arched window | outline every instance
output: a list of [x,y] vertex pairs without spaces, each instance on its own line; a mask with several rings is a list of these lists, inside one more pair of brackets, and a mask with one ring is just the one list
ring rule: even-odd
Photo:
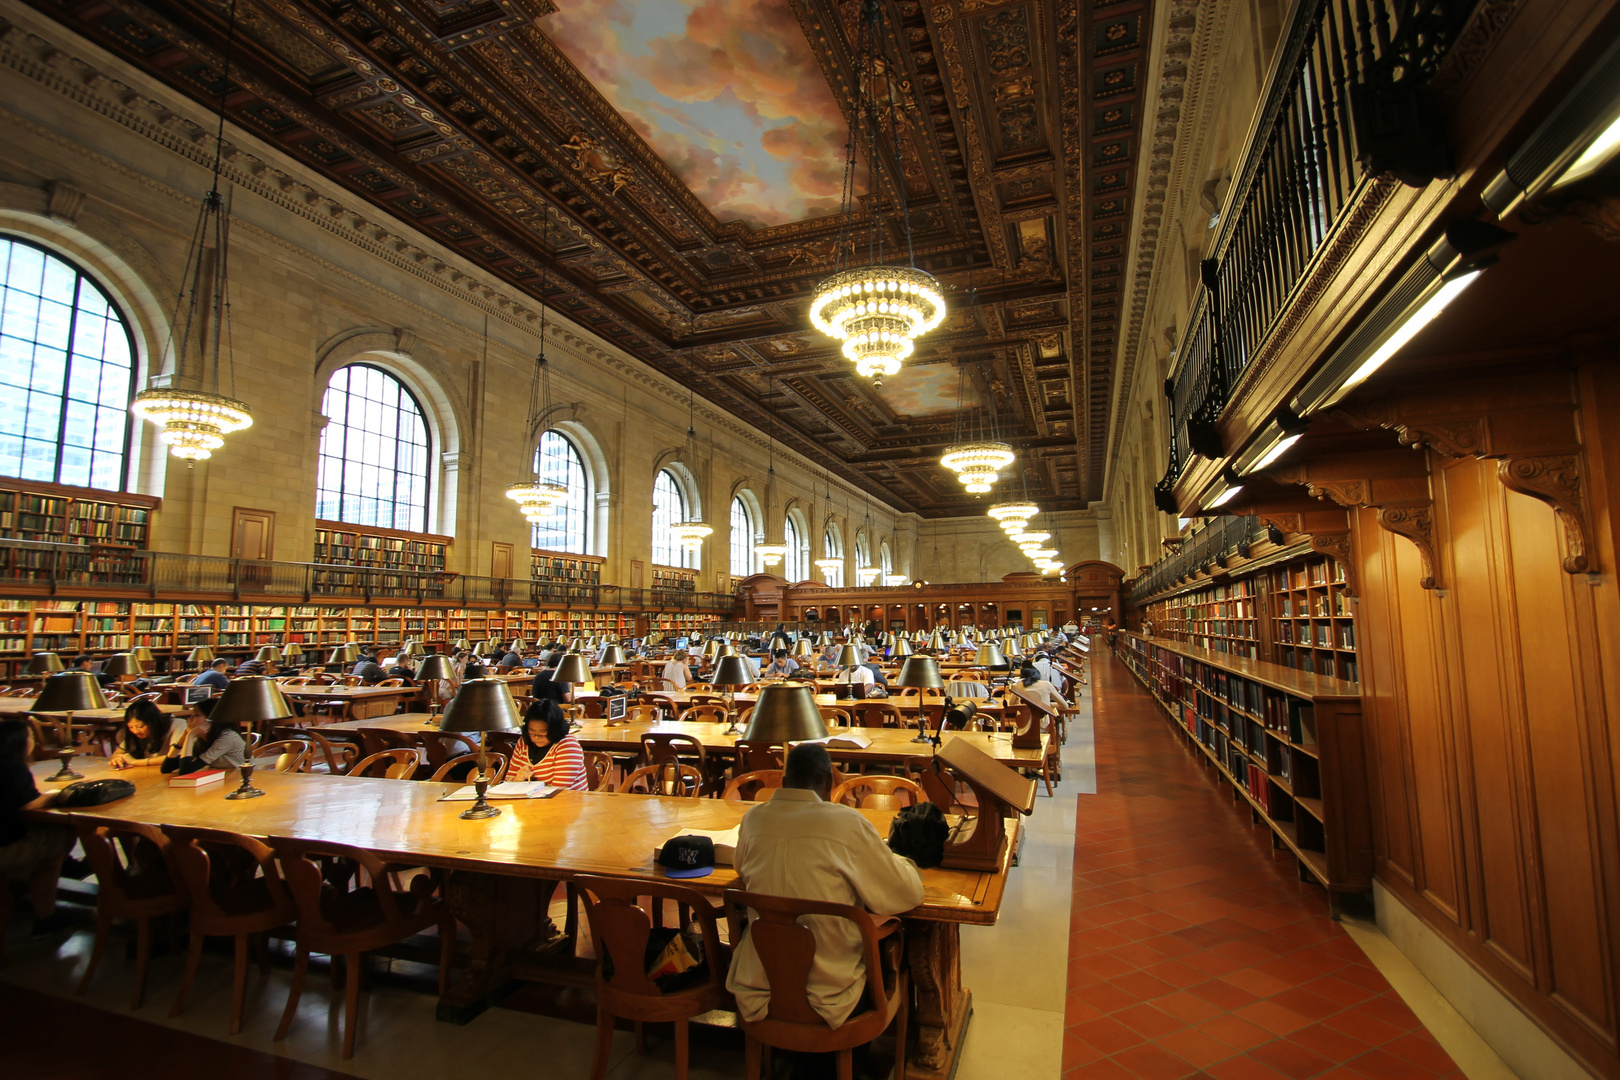
[[335,370],[323,397],[321,411],[330,421],[322,431],[319,444],[316,517],[381,528],[427,532],[430,438],[423,410],[411,392],[395,377],[374,365],[356,363]]
[[696,566],[695,556],[690,555],[670,534],[671,525],[687,520],[686,498],[674,473],[669,468],[660,471],[655,480],[653,498],[654,508],[652,518],[652,561],[657,564],[676,567]]
[[730,506],[730,572],[733,577],[746,578],[755,572],[755,556],[753,550],[755,532],[751,515],[745,500],[736,496]]
[[102,289],[73,265],[40,248],[19,239],[0,237],[0,475],[116,491],[124,487],[129,426],[129,405],[133,392],[133,341],[127,322]]
[[869,540],[865,533],[858,533],[856,540],[856,563],[857,569],[871,567]]
[[583,554],[587,554],[587,507],[589,500],[588,484],[582,456],[570,439],[554,431],[547,431],[542,436],[537,448],[534,467],[540,481],[561,484],[568,490],[567,500],[553,507],[552,513],[533,526],[531,543],[534,548]]
[[892,575],[893,571],[892,557],[890,549],[887,541],[883,541],[880,546],[880,567],[884,576]]
[[[825,558],[842,560],[844,556],[840,530],[835,522],[829,522],[824,533],[823,549]],[[823,572],[823,578],[828,587],[839,588],[843,587],[843,568],[841,564],[834,568]]]
[[783,575],[790,582],[802,581],[808,576],[805,565],[805,555],[803,551],[799,527],[791,513],[786,517],[784,525],[784,544],[786,548]]

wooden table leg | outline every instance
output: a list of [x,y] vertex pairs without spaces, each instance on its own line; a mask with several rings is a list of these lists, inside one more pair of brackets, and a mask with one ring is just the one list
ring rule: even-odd
[[954,1071],[972,1008],[970,993],[962,988],[959,929],[958,924],[923,920],[906,920],[907,959],[915,998],[911,1027],[915,1034],[915,1042],[907,1063],[907,1080],[949,1080]]
[[553,880],[482,873],[457,870],[451,873],[447,887],[450,906],[457,919],[469,927],[472,937],[469,962],[458,972],[449,992],[439,1000],[437,1019],[462,1024],[469,1022],[501,997],[513,976],[513,964],[521,957],[557,937],[558,932],[546,910],[557,882]]

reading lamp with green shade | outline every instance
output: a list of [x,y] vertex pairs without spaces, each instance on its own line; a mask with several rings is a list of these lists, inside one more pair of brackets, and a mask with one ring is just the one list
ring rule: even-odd
[[50,675],[64,671],[64,666],[59,655],[53,652],[35,652],[31,658],[26,673],[33,675]]
[[737,688],[748,685],[754,681],[745,658],[737,655],[721,657],[710,680],[711,685],[722,688],[726,698],[729,725],[725,734],[737,734],[737,714],[735,708],[735,697]]
[[440,683],[454,680],[454,669],[449,658],[439,654],[430,654],[423,659],[417,670],[417,681],[425,685],[428,696],[429,714],[426,724],[430,726],[436,726],[438,722]]
[[29,711],[35,713],[66,712],[63,746],[58,752],[60,767],[58,772],[47,778],[49,782],[82,778],[82,774],[74,773],[69,766],[71,759],[78,751],[69,744],[74,713],[108,708],[108,703],[95,675],[87,671],[73,670],[52,674],[44,680],[40,694]]
[[[921,689],[942,689],[944,685],[937,662],[933,657],[911,656],[905,659],[896,680],[896,685],[903,687],[913,687]],[[911,742],[931,742],[925,733],[926,723],[926,716],[919,701],[919,733]]]
[[504,681],[485,678],[464,681],[445,709],[438,728],[443,731],[457,733],[480,732],[478,754],[478,771],[473,780],[476,796],[474,805],[459,816],[465,819],[482,819],[498,815],[501,811],[487,802],[486,795],[490,780],[487,764],[487,732],[512,730],[521,726],[522,718],[510,691]]
[[[296,714],[283,694],[278,683],[266,676],[248,676],[233,679],[215,703],[209,717],[210,724],[223,723],[244,725],[250,730],[259,725],[290,718]],[[251,757],[245,757],[240,769],[241,783],[238,789],[227,795],[226,799],[243,800],[262,796],[267,793],[250,785],[254,767]]]
[[828,733],[824,720],[814,700],[812,688],[802,684],[781,683],[762,686],[743,740],[779,744],[824,738]]

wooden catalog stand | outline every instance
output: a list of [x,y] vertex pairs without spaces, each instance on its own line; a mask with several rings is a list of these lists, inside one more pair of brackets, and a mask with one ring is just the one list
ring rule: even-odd
[[966,818],[947,844],[942,867],[997,873],[1005,863],[1009,838],[1005,820],[1014,811],[1028,816],[1034,809],[1036,782],[1001,764],[964,738],[945,741],[936,754],[927,759],[921,780],[931,800],[947,814],[957,803],[954,793],[955,780],[965,782],[973,791],[977,801],[977,817]]

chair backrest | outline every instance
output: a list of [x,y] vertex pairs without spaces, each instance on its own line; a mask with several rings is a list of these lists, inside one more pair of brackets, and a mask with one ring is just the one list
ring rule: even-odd
[[[604,993],[657,998],[665,994],[646,974],[645,954],[653,923],[648,908],[640,905],[640,898],[647,897],[659,909],[669,900],[691,910],[698,920],[708,971],[707,979],[692,990],[703,987],[718,988],[726,976],[727,966],[722,955],[716,911],[706,896],[688,887],[668,882],[578,876],[572,881],[583,900],[598,959],[596,973],[599,1001]],[[607,973],[606,959],[613,958],[611,978]]]
[[168,855],[169,840],[157,826],[132,822],[121,822],[99,825],[80,821],[76,826],[86,858],[97,878],[99,895],[114,903],[127,903],[136,899],[148,899],[177,891],[180,887],[174,880]]
[[[349,769],[360,755],[358,747],[349,743],[334,743],[313,729],[300,729],[301,737],[308,739],[326,766],[326,771],[331,775],[342,775]],[[306,771],[313,771],[314,759],[306,762],[304,767]]]
[[810,914],[848,920],[859,931],[868,979],[867,990],[875,1012],[888,1012],[888,990],[882,978],[876,922],[868,912],[856,906],[766,895],[727,889],[724,896],[727,919],[733,924],[732,941],[740,940],[736,929],[746,914],[750,919],[747,931],[771,989],[768,1014],[770,1020],[825,1027],[825,1022],[809,1003],[807,989],[816,951],[815,936],[810,927],[799,924],[799,919]]
[[738,739],[735,744],[738,771],[753,771],[782,768],[785,757],[784,745],[764,740]]
[[701,770],[706,763],[706,753],[703,743],[690,734],[676,732],[650,732],[642,735],[643,762],[649,764],[671,755],[687,758],[695,758]]
[[126,705],[133,704],[139,701],[151,701],[156,702],[162,697],[162,693],[154,691],[131,696],[127,700]]
[[384,750],[397,748],[414,749],[418,746],[417,734],[397,731],[391,729],[367,727],[356,730],[361,746],[361,754],[372,755]]
[[904,725],[903,715],[895,706],[880,701],[856,702],[851,708],[857,721],[861,727],[878,728],[892,726],[899,727]]
[[639,704],[627,706],[625,717],[626,721],[650,723],[658,721],[661,715],[660,711],[656,705],[650,704]]
[[382,751],[366,756],[352,766],[345,775],[362,777],[368,776],[392,779],[413,779],[420,763],[415,749],[395,748]]
[[256,746],[249,756],[255,767],[270,767],[275,771],[284,773],[301,772],[307,759],[313,748],[308,744],[298,740],[280,740]]
[[600,719],[605,716],[606,708],[606,702],[600,698],[588,699],[582,703],[584,717],[591,719]]
[[714,689],[712,684],[705,682],[690,682],[686,685],[685,690],[688,694],[701,693],[711,693]]
[[873,774],[854,776],[840,784],[831,794],[830,801],[860,808],[895,809],[927,801],[927,795],[918,783],[905,777]]
[[407,681],[402,677],[392,677],[378,681],[374,686],[381,688],[399,687],[409,685]]
[[267,842],[273,850],[284,882],[297,907],[300,940],[337,938],[365,930],[367,926],[357,926],[346,919],[341,929],[332,922],[321,901],[327,885],[327,863],[334,859],[350,862],[367,872],[378,901],[375,911],[380,917],[368,925],[375,925],[399,921],[402,914],[392,890],[388,887],[389,867],[381,858],[361,848],[329,842],[270,837]]
[[703,774],[695,767],[679,763],[672,757],[656,764],[644,766],[631,772],[620,789],[621,792],[641,794],[679,796],[698,798],[702,795]]
[[277,907],[291,903],[291,898],[277,868],[272,848],[255,838],[228,831],[185,827],[165,824],[160,829],[169,841],[167,852],[171,866],[177,873],[190,898],[195,913],[207,918],[222,919],[245,912],[223,907],[217,897],[212,872],[212,859],[208,846],[239,848],[253,858],[261,870],[272,904]]
[[0,692],[0,696],[7,697],[30,697],[37,696],[39,689],[35,687],[19,686],[21,687],[8,688]]
[[[439,782],[453,782],[470,783],[477,772],[478,755],[473,753],[452,758],[444,762],[432,773],[431,780]],[[508,760],[504,754],[488,752],[486,756],[489,769],[490,784],[500,783],[504,777]]]
[[612,757],[606,753],[594,751],[584,751],[585,763],[589,790],[594,791],[605,789],[610,791],[614,790],[611,781],[614,764]]
[[763,769],[739,774],[727,783],[723,796],[724,800],[762,802],[767,801],[782,787],[782,769]]
[[854,722],[852,715],[848,710],[829,706],[820,706],[819,709],[824,721],[829,728],[836,727],[848,727],[853,726]]
[[893,696],[901,698],[909,698],[920,697],[921,693],[920,689],[916,687],[902,687]]
[[706,704],[698,704],[692,706],[681,713],[676,719],[681,722],[725,722],[726,714],[724,705]]
[[455,757],[476,752],[478,748],[470,739],[460,733],[433,731],[424,731],[419,737],[421,746],[426,751],[429,765],[436,768]]

